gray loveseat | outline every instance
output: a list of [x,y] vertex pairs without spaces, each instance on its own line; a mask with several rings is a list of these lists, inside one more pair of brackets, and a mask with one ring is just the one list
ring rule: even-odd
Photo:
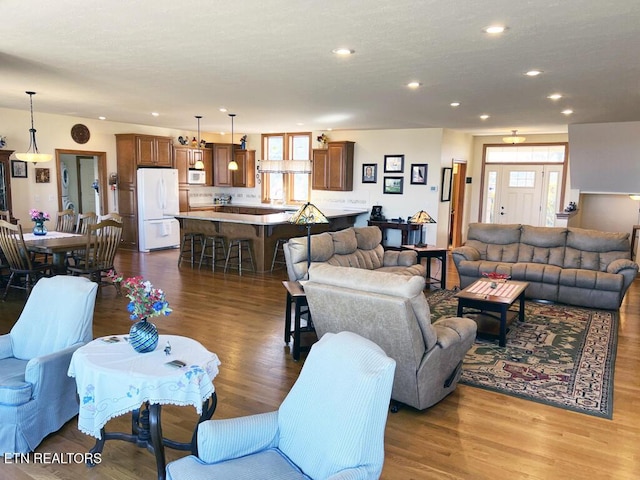
[[474,223],[469,225],[468,235],[464,246],[453,249],[452,256],[460,278],[461,288],[466,287],[485,273],[494,272],[510,275],[513,280],[530,282],[525,297],[594,308],[618,309],[628,288],[637,275],[638,265],[630,259],[629,234],[606,232],[576,228],[538,227],[516,224],[505,225]]
[[393,399],[421,410],[430,407],[455,390],[460,376],[463,358],[475,340],[477,325],[469,318],[448,317],[431,323],[429,306],[423,291],[425,287],[425,276],[410,276],[370,270],[345,268],[326,264],[311,264],[310,279],[304,282],[304,288],[318,338],[329,332],[351,331],[371,340],[380,346],[388,356],[397,361],[392,394]]
[[[425,267],[417,262],[417,254],[413,251],[385,251],[382,245],[382,231],[374,225],[365,227],[352,227],[334,232],[327,232],[311,236],[311,261],[326,263],[332,265],[382,271],[407,275],[425,276]],[[307,237],[297,237],[290,240],[283,246],[289,280],[293,281],[307,278]]]

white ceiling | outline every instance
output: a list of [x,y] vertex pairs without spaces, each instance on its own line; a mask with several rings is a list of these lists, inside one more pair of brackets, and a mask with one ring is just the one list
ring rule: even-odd
[[[442,127],[480,134],[567,132],[567,123],[640,121],[640,2],[636,0],[236,0],[137,0],[119,3],[101,0],[1,0],[2,38],[0,45],[0,107],[28,109],[26,90],[35,90],[34,113],[43,112],[92,118],[102,115],[113,121],[195,130],[195,115],[202,115],[202,131],[229,131],[231,119],[218,109],[223,106],[236,113],[235,132],[249,132]],[[505,35],[489,37],[482,29],[495,22],[509,26]],[[343,46],[356,50],[350,58],[338,58],[330,50]],[[533,79],[522,74],[534,67],[545,72]],[[415,79],[423,84],[418,90],[409,90],[405,84]],[[554,103],[545,97],[558,91],[566,97]],[[559,112],[568,107],[575,111],[569,118]],[[487,121],[478,119],[483,112],[491,115]],[[457,109],[448,105],[454,100],[462,103]]]

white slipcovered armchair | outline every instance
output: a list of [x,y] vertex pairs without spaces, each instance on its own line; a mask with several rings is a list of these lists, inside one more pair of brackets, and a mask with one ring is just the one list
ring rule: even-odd
[[373,480],[379,478],[384,461],[384,433],[396,361],[391,359],[374,343],[351,332],[343,332],[338,334],[327,334],[312,347],[298,379],[283,402],[278,411],[233,419],[211,420],[201,423],[198,429],[198,457],[188,456],[167,465],[167,480],[216,479],[271,480],[320,479],[343,480]]
[[92,339],[92,324],[97,285],[84,277],[56,276],[40,279],[34,287],[18,320],[8,334],[0,336],[0,452],[25,453],[34,450],[45,436],[59,429],[79,411],[74,379],[66,376],[72,354],[79,347]]

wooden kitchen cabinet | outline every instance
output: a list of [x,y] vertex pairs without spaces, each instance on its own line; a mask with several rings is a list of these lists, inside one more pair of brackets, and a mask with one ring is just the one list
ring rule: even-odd
[[194,168],[197,161],[200,160],[203,162],[206,179],[206,185],[213,185],[212,149],[208,148],[203,149],[185,146],[174,146],[174,155],[175,167],[178,171],[178,180],[180,185],[184,185],[188,184],[188,170]]
[[125,248],[138,249],[138,243],[137,169],[139,166],[146,167],[173,167],[173,141],[171,137],[163,137],[135,134],[116,134],[117,173],[118,177],[117,191],[118,195],[118,212],[122,218],[123,228],[121,242],[121,246]]
[[144,135],[135,135],[136,153],[136,162],[138,166],[173,167],[173,139],[170,137],[164,137]]
[[234,156],[235,160],[238,165],[238,170],[232,172],[232,185],[235,187],[246,187],[251,188],[255,187],[255,150],[234,150]]
[[348,141],[341,141],[339,142],[329,142],[327,149],[314,149],[312,155],[312,188],[316,190],[353,191],[354,149],[354,142]]
[[233,186],[233,181],[232,172],[228,169],[228,165],[231,159],[232,144],[211,144],[213,154],[213,186]]

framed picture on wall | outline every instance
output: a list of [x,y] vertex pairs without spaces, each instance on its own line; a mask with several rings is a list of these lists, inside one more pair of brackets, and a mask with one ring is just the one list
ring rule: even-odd
[[362,183],[377,183],[377,164],[363,164],[362,177]]
[[410,184],[427,185],[427,176],[428,164],[411,164],[411,179]]
[[23,161],[17,160],[11,160],[11,173],[13,178],[27,178],[27,163]]
[[36,183],[50,183],[50,169],[48,168],[35,168]]
[[384,177],[383,194],[403,194],[403,185],[404,177]]
[[404,155],[384,155],[384,173],[403,173],[404,169]]

